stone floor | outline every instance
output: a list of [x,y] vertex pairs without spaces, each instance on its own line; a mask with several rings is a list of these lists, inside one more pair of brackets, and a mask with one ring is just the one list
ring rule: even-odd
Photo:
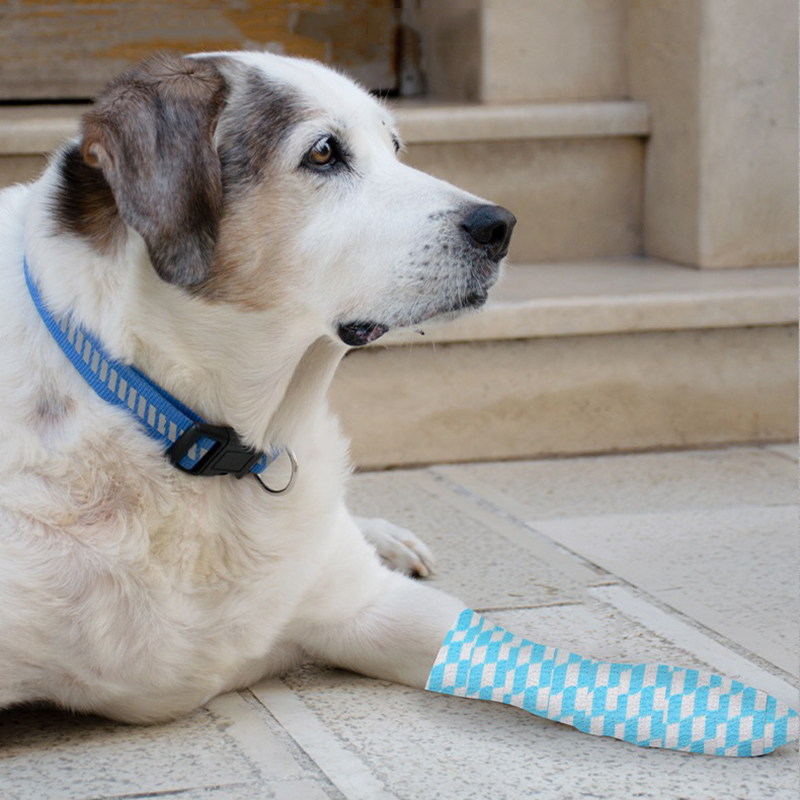
[[[417,531],[434,548],[439,562],[433,585],[459,595],[466,603],[521,635],[597,657],[630,661],[660,661],[712,669],[755,685],[798,708],[798,587],[796,446],[781,445],[686,452],[455,466],[359,475],[354,481],[351,504],[361,516],[383,516]],[[245,692],[220,697],[184,720],[165,726],[137,728],[40,709],[19,709],[0,716],[0,800],[117,800],[154,797],[187,800],[503,800],[584,798],[682,800],[761,800],[796,797],[798,782],[797,750],[790,746],[758,759],[725,759],[638,748],[614,740],[589,736],[510,707],[437,695],[309,666],[281,680],[266,681]]]

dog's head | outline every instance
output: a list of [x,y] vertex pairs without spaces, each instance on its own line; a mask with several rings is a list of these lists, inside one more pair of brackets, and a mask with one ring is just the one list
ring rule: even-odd
[[388,109],[344,77],[314,62],[253,53],[223,53],[184,58],[160,56],[138,65],[111,83],[85,118],[81,145],[65,154],[65,182],[57,211],[63,228],[91,239],[95,247],[111,249],[136,232],[142,238],[153,267],[162,278],[209,302],[234,304],[253,310],[277,309],[303,315],[314,334],[337,336],[348,345],[363,345],[392,329],[483,305],[507,250],[515,220],[511,213],[398,162],[399,139]]

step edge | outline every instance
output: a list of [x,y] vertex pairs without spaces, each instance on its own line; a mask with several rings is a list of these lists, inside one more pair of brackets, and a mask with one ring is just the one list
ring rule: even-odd
[[510,105],[435,106],[395,109],[401,132],[407,144],[480,141],[614,137],[627,136],[642,137],[650,134],[650,111],[647,103],[636,101],[609,101],[576,103],[541,103]]
[[[395,108],[406,144],[457,142],[643,136],[650,134],[650,113],[647,103],[635,101],[605,101],[607,102],[510,104],[502,105],[438,105]],[[0,153],[3,157],[49,153],[79,133],[80,116],[91,106],[77,106],[67,109],[48,106],[0,108]]]
[[720,290],[644,293],[636,295],[530,299],[521,301],[491,303],[480,312],[446,324],[437,323],[389,333],[369,348],[547,338],[693,330],[707,330],[794,325],[798,323],[797,289],[776,286]]
[[[74,113],[65,112],[57,115],[49,114],[39,116],[9,117],[0,112],[0,156],[9,157],[23,155],[45,155],[53,151],[66,141],[79,135],[80,116],[89,106],[77,108]],[[42,107],[43,110],[49,111],[49,107]]]

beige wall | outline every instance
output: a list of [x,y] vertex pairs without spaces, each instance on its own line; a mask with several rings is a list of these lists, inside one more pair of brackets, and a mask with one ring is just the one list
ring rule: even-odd
[[797,257],[798,93],[798,9],[796,0],[706,0],[702,57],[702,90],[700,110],[701,152],[700,264],[710,266],[728,266],[795,261]]
[[797,183],[798,161],[797,126],[797,5],[795,0],[629,0],[630,85],[633,97],[649,102],[652,113],[652,134],[648,148],[645,185],[645,247],[648,254],[703,267],[732,267],[793,262],[797,260]]
[[621,99],[627,95],[627,78],[625,36],[626,0],[449,0],[421,0],[417,11],[408,3],[407,20],[422,34],[424,67],[431,96],[438,99],[501,102]]
[[633,97],[648,102],[652,111],[652,134],[648,142],[644,187],[643,241],[646,254],[701,267],[734,267],[795,262],[797,258],[798,89],[797,84],[798,17],[797,0],[456,0],[450,3],[422,0],[418,21],[424,33],[424,59],[433,98],[482,101],[487,103],[562,102]]
[[637,2],[631,2],[629,22],[630,80],[632,96],[647,99],[651,112],[651,133],[646,154],[644,237],[648,253],[687,263],[694,263],[697,254],[699,197],[699,128],[696,117],[699,106],[700,39],[702,27],[699,3],[693,0]]
[[483,68],[480,95],[483,102],[554,101],[621,99],[628,94],[625,37],[626,0],[483,0],[482,19]]

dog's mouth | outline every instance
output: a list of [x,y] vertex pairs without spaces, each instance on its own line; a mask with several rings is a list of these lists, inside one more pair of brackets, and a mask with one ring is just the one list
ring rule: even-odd
[[351,347],[359,347],[367,345],[375,341],[389,331],[391,327],[410,327],[426,321],[450,319],[467,310],[475,310],[481,307],[488,301],[488,287],[472,291],[450,304],[431,308],[421,317],[397,323],[393,325],[369,320],[359,320],[345,323],[338,325],[337,333],[342,342]]
[[346,344],[353,347],[363,346],[369,344],[382,336],[389,330],[389,326],[372,321],[356,321],[345,324],[339,324],[337,331],[339,338]]

